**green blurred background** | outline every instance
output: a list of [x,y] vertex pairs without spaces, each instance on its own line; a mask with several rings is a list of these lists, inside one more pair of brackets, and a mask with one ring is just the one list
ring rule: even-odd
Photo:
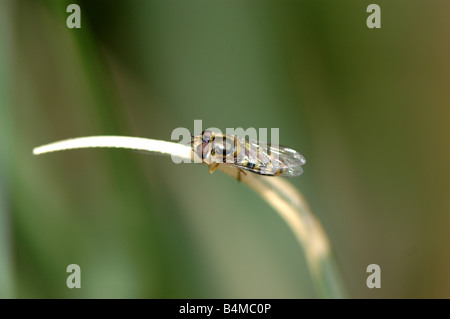
[[[329,236],[350,298],[450,298],[449,210],[450,58],[450,1],[363,1],[359,0],[257,1],[147,1],[43,1],[0,0],[0,298],[294,298],[317,297],[303,256],[291,232],[275,212],[248,188],[220,172],[212,175],[201,165],[175,165],[170,159],[124,150],[79,150],[33,157],[32,148],[64,138],[94,135],[126,135],[168,140],[176,127],[193,128],[194,119],[203,119],[203,127],[280,128],[280,142],[301,151],[307,157],[304,176],[289,180],[305,195]],[[81,266],[81,289],[66,288],[66,267],[73,262]],[[366,288],[366,267],[373,262],[381,267],[381,289]],[[371,3],[380,4],[382,29],[368,29],[366,7]],[[80,4],[82,29],[67,29],[67,7],[71,3]]]

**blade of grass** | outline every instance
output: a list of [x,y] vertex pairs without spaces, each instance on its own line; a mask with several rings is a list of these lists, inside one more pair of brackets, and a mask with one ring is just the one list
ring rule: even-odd
[[11,179],[9,169],[11,161],[10,155],[14,144],[14,136],[12,127],[13,119],[11,112],[11,99],[10,95],[12,90],[11,77],[11,62],[13,59],[13,47],[11,39],[12,29],[12,3],[8,1],[2,1],[0,4],[0,146],[1,144],[0,153],[0,298],[13,298],[16,292],[12,257],[11,212],[9,205],[9,191]]
[[[312,212],[308,204],[300,192],[291,184],[282,178],[261,176],[254,174],[241,175],[241,182],[250,187],[277,211],[290,228],[305,254],[312,279],[320,297],[327,298],[344,298],[346,295],[343,283],[332,254],[331,246],[322,225]],[[196,155],[191,150],[190,146],[181,144],[144,138],[117,136],[93,136],[71,139],[57,142],[35,148],[32,152],[37,155],[52,152],[73,149],[99,147],[123,148],[146,151],[157,154],[170,155],[189,161]],[[238,171],[230,165],[219,165],[218,169],[233,177],[237,177]]]
[[[344,298],[346,295],[343,282],[333,257],[330,243],[326,234],[320,222],[312,212],[308,204],[301,193],[290,183],[283,178],[275,177],[270,177],[252,174],[248,174],[244,177],[241,173],[241,181],[250,187],[257,193],[271,206],[277,211],[290,228],[301,247],[303,248],[313,281],[320,297],[327,298]],[[232,166],[222,165],[217,168],[231,176],[236,177],[238,172]]]

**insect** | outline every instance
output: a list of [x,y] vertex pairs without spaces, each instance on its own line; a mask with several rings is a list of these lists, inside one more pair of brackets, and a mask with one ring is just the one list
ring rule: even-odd
[[209,165],[211,174],[220,164],[231,165],[235,167],[239,170],[238,180],[240,180],[240,172],[246,175],[245,171],[249,171],[260,175],[275,176],[292,177],[301,175],[303,171],[301,166],[305,164],[306,161],[303,155],[292,149],[282,146],[263,143],[253,140],[248,140],[242,137],[232,135],[218,134],[207,130],[198,136],[192,137],[191,145],[193,152],[201,158],[203,162]]

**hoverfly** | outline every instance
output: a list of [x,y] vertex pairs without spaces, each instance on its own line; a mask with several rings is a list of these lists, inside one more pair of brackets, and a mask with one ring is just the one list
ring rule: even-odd
[[249,171],[260,175],[275,176],[292,177],[301,175],[303,171],[301,166],[305,164],[306,161],[303,155],[292,149],[283,146],[260,143],[254,140],[248,140],[242,137],[232,135],[218,134],[207,130],[198,136],[192,137],[191,145],[193,152],[201,158],[203,162],[209,165],[211,174],[220,164],[232,165],[239,170],[238,181],[242,172]]

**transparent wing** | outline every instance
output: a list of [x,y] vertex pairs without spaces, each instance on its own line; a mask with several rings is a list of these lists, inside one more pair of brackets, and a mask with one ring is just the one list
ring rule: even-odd
[[240,143],[241,149],[234,162],[234,166],[252,172],[263,175],[277,176],[292,177],[301,175],[303,172],[302,165],[304,165],[306,161],[303,155],[292,149],[287,147],[249,140],[247,141],[241,137],[237,137],[237,141]]

